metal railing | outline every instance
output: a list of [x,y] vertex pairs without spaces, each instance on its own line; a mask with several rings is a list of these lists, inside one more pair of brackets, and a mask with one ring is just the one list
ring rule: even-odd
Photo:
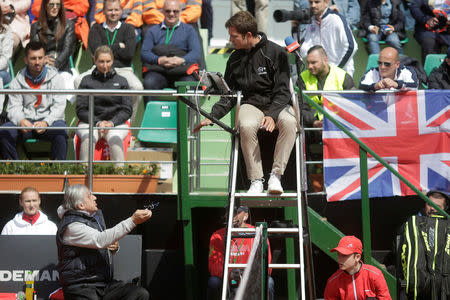
[[[128,127],[124,128],[106,127],[97,127],[93,125],[94,115],[94,97],[98,95],[125,96],[185,96],[196,96],[203,97],[203,91],[190,91],[179,95],[176,90],[93,90],[89,89],[67,90],[22,90],[0,89],[0,95],[8,94],[33,95],[89,95],[89,112],[88,121],[89,141],[93,141],[93,134],[95,129],[122,130],[178,130],[174,128],[137,127]],[[94,163],[122,163],[145,164],[149,163],[168,164],[176,165],[177,161],[146,161],[126,160],[122,161],[116,160],[94,160],[93,151],[93,147],[89,147],[88,160],[52,160],[51,163],[59,163],[68,164],[83,163],[87,164],[89,188],[92,189],[93,183],[93,167]],[[0,160],[0,163],[48,163],[48,160]],[[55,127],[45,127],[46,130],[77,130],[80,128],[75,126]],[[20,129],[16,126],[2,126],[0,130],[16,129]],[[37,129],[34,127],[19,127],[22,129]]]

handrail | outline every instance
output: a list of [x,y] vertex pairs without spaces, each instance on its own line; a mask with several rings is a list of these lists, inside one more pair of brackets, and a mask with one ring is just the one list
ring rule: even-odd
[[[94,89],[46,90],[16,89],[0,89],[0,95],[9,94],[7,95],[16,94],[25,95],[29,94],[34,95],[82,95],[89,96],[89,140],[93,140],[93,131],[99,128],[93,124],[93,107],[95,95],[128,96],[173,96],[190,106],[190,101],[184,98],[193,96],[202,97],[207,96],[202,90],[190,91],[185,89],[183,93],[178,93],[176,89],[162,90],[114,90]],[[130,161],[98,161],[93,159],[93,150],[91,146],[89,149],[89,155],[87,160],[54,160],[51,162],[72,163],[87,163],[88,168],[87,175],[89,179],[89,188],[91,189],[93,185],[93,163],[130,163]],[[165,128],[134,127],[120,128],[111,127],[107,129],[114,130],[129,130],[133,129],[142,130],[161,130]],[[21,163],[32,163],[49,162],[40,160],[0,160],[0,162]],[[225,130],[235,135],[235,132],[230,127],[211,117],[214,122]],[[79,128],[72,126],[62,126],[60,127],[47,127],[46,130],[58,130],[62,129],[69,130],[74,130]],[[0,129],[8,130],[9,129],[17,129],[17,127],[7,126],[0,127]],[[22,127],[25,129],[36,129],[33,127]],[[208,113],[201,111],[201,113],[209,117]],[[175,161],[168,161],[167,163],[175,164]],[[175,128],[167,128],[170,130],[178,130]],[[147,163],[151,161],[143,161],[140,163]],[[229,95],[229,97],[235,97],[235,95]],[[183,84],[182,81],[177,84]],[[211,97],[216,95],[207,95]]]

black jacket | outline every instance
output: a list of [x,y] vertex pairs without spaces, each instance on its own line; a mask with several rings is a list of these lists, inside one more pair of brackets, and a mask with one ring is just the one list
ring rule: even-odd
[[[366,36],[369,32],[368,27],[371,25],[380,26],[381,14],[381,0],[372,0],[365,3],[362,9],[361,19],[360,24],[360,28],[358,34],[360,36]],[[392,6],[392,10],[391,14],[389,18],[389,25],[393,26],[401,41],[406,37],[404,26],[404,16],[400,8],[401,0],[391,0]]]
[[[106,30],[102,24],[95,23],[89,30],[88,42],[88,46],[93,56],[97,47],[104,45],[109,45],[114,55],[114,62],[113,67],[117,68],[126,67],[130,67],[136,50],[136,35],[134,25],[122,22],[113,40],[114,34],[108,31],[110,44],[108,42],[108,38]],[[122,43],[126,46],[124,48],[120,48],[120,43]]]
[[[75,38],[74,24],[72,20],[67,20],[63,37],[61,37],[59,41],[55,41],[55,35],[56,27],[58,19],[48,21],[48,26],[46,34],[46,43],[44,43],[45,52],[48,54],[56,53],[55,66],[59,71],[70,71],[69,58],[73,53]],[[40,35],[42,28],[38,21],[31,25],[30,36],[30,41],[38,41],[42,42]]]
[[62,286],[65,287],[75,284],[90,283],[109,283],[113,278],[113,270],[112,261],[109,256],[108,249],[94,249],[72,246],[64,244],[63,239],[64,232],[67,226],[74,222],[78,222],[101,231],[106,230],[104,219],[101,210],[96,211],[97,218],[91,217],[80,212],[69,211],[65,213],[58,227],[56,237],[56,241],[58,249],[58,264],[59,280]]
[[434,68],[430,74],[427,81],[429,90],[430,89],[450,89],[450,65],[449,67],[447,63],[444,59],[444,61],[438,68]]
[[[94,124],[104,120],[113,122],[115,126],[123,124],[132,116],[132,105],[131,96],[121,96],[99,95],[94,97]],[[108,90],[129,89],[129,86],[125,78],[117,74],[114,70],[110,72],[105,76],[96,69],[94,69],[91,75],[85,75],[80,84],[79,89],[103,89]],[[88,105],[89,95],[78,95],[77,98],[76,112],[79,120],[85,123],[88,123]]]
[[[242,104],[249,104],[254,105],[276,121],[279,114],[291,101],[289,86],[290,76],[288,58],[285,49],[270,41],[267,38],[263,33],[259,33],[262,38],[259,43],[249,51],[243,50],[236,50],[230,57],[227,63],[225,74],[225,80],[233,91],[242,91],[243,95]],[[236,98],[228,98],[222,97],[213,107],[211,113],[213,116],[220,119],[233,108],[236,103]]]

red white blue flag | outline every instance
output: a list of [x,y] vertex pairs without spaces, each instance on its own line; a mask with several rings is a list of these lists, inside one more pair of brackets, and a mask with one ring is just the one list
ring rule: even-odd
[[[415,186],[421,191],[436,190],[450,192],[450,91],[428,90],[430,91],[411,91],[393,94],[324,94],[324,107],[328,112]],[[359,159],[359,146],[329,120],[325,118],[323,135],[324,151],[324,169],[325,185],[328,201],[335,201],[355,199],[361,199]],[[368,157],[369,197],[388,197],[396,195],[414,195],[415,193],[369,154]]]

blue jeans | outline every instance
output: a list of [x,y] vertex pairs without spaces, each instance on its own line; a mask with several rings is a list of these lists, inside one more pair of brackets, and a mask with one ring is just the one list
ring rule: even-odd
[[[144,82],[143,80],[144,89],[149,90],[160,90],[166,88],[174,88],[174,81],[196,81],[192,75],[184,75],[169,77],[157,72],[152,71],[148,71],[144,76]],[[145,96],[144,99],[145,104],[151,100],[155,100],[155,97]]]
[[[68,137],[65,130],[61,129],[55,130],[47,130],[41,134],[37,134],[34,130],[25,133],[17,129],[10,129],[8,130],[0,130],[0,142],[2,155],[2,159],[17,160],[18,158],[16,147],[17,140],[20,138],[22,142],[32,138],[51,141],[51,151],[50,158],[53,160],[65,160],[67,152],[67,139]],[[66,122],[59,120],[54,122],[50,127],[62,127],[66,126]],[[11,122],[7,122],[1,126],[9,126],[7,127],[16,126]]]
[[415,26],[415,20],[413,17],[409,8],[409,3],[405,8],[405,6],[402,1],[401,5],[400,3],[400,8],[404,16],[405,20],[405,30],[408,31],[413,31]]
[[385,40],[387,44],[391,46],[396,49],[401,54],[403,54],[403,49],[399,39],[398,35],[394,32],[388,35],[382,34],[384,33],[379,32],[378,34],[370,33],[367,36],[368,43],[369,45],[369,49],[371,54],[378,54],[380,53],[380,49],[379,40]]
[[442,45],[447,45],[445,46],[450,47],[450,34],[438,33],[419,28],[416,25],[416,30],[414,36],[417,41],[422,47],[422,58],[424,63],[427,54],[436,54],[441,53],[441,49],[440,49]]
[[360,20],[360,6],[358,0],[336,0],[334,1],[337,6],[339,10],[339,12],[346,20],[351,29],[356,29],[357,25]]
[[[212,276],[210,276],[208,281],[207,300],[220,300],[221,298],[222,284],[222,279],[218,277]],[[273,279],[270,275],[268,279],[269,296],[269,300],[273,300],[274,298],[274,281]],[[230,296],[230,299],[233,299],[235,294],[236,290],[231,291],[232,294],[233,292],[233,297]]]

